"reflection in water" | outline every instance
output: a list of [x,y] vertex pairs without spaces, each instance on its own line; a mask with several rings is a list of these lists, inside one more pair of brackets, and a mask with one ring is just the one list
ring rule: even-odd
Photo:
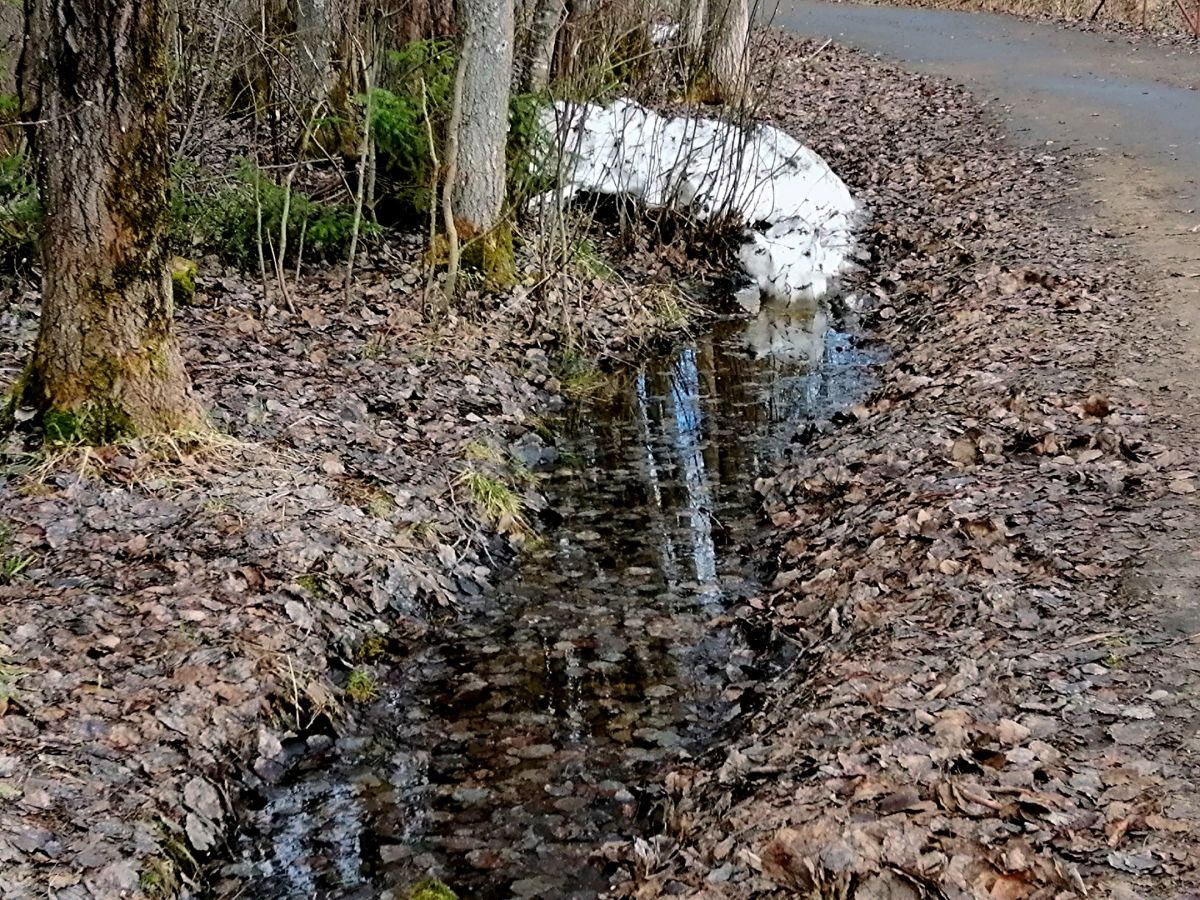
[[743,552],[759,525],[752,483],[801,423],[852,404],[865,389],[864,356],[845,335],[829,329],[823,312],[803,319],[764,311],[752,323],[726,323],[678,352],[643,363],[614,403],[578,411],[560,447],[567,462],[548,473],[543,490],[564,520],[449,632],[397,662],[367,736],[345,743],[326,758],[310,758],[294,783],[275,789],[254,821],[243,861],[229,874],[255,881],[255,897],[385,897],[432,873],[470,897],[596,897],[608,880],[596,849],[638,833],[652,804],[647,801],[668,765],[707,746],[773,664],[724,613],[759,587],[753,565]]
[[745,328],[746,342],[756,359],[771,359],[806,365],[813,368],[820,366],[826,347],[825,341],[828,330],[828,317],[824,310],[818,309],[805,313],[790,310],[779,313],[764,307]]

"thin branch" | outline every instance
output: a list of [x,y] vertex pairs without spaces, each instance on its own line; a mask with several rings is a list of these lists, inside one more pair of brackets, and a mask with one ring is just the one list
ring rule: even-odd
[[448,315],[456,291],[460,259],[460,250],[456,224],[454,220],[452,195],[457,176],[459,145],[459,134],[461,122],[464,85],[464,68],[461,50],[455,69],[451,108],[446,137],[446,160],[445,177],[442,194],[442,207],[448,247],[448,260],[446,278],[439,311],[442,316]]
[[354,265],[362,219],[364,199],[366,189],[365,176],[367,159],[369,151],[373,105],[373,69],[368,67],[366,55],[359,41],[355,39],[363,72],[366,94],[363,128],[357,164],[357,181],[355,197],[355,205],[350,246],[348,255],[345,282],[345,297],[347,302],[351,300]]

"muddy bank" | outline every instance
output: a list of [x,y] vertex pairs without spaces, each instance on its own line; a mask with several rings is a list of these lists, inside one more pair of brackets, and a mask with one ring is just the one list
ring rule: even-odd
[[[1145,315],[1147,284],[1136,280],[1118,242],[1074,218],[1070,161],[1008,148],[964,91],[864,62],[857,54],[833,49],[812,63],[817,79],[837,87],[798,103],[779,87],[786,77],[762,85],[783,124],[811,140],[874,210],[872,275],[860,287],[875,300],[873,332],[893,350],[878,391],[838,431],[815,435],[759,486],[777,531],[771,544],[780,586],[759,599],[770,621],[804,645],[805,670],[731,747],[722,766],[681,768],[666,779],[674,794],[666,829],[630,872],[629,896],[762,897],[812,891],[863,896],[1184,896],[1198,887],[1199,810],[1195,694],[1200,668],[1195,607],[1162,602],[1149,579],[1130,578],[1140,556],[1178,533],[1191,518],[1182,500],[1197,488],[1189,447],[1175,445],[1176,416],[1139,387],[1140,359],[1172,354],[1178,339]],[[780,38],[779,51],[794,60],[796,43]]]

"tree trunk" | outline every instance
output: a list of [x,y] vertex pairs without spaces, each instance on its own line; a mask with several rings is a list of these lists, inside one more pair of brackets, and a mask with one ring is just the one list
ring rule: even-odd
[[42,308],[38,338],[20,389],[20,402],[39,408],[48,438],[101,443],[132,433],[195,428],[201,420],[174,335],[172,290],[166,244],[168,170],[166,0],[25,0],[26,32],[20,67],[23,114],[28,127],[44,214],[41,247],[43,261]]
[[447,36],[453,32],[455,21],[453,0],[383,0],[382,4],[390,30],[390,40],[397,46],[407,42]]
[[682,0],[681,37],[684,51],[689,66],[696,66],[703,58],[706,44],[705,37],[708,14],[708,0]]
[[511,235],[502,223],[505,186],[509,96],[512,76],[514,31],[513,0],[463,0],[459,9],[462,38],[459,60],[462,82],[462,115],[459,124],[457,164],[458,175],[452,191],[457,234],[472,245],[464,247],[463,262],[482,269],[493,282],[511,280],[512,258]]
[[[15,61],[19,53],[21,36],[21,8],[3,3],[0,7],[0,95],[12,95],[16,88]],[[22,137],[17,128],[7,127],[16,123],[16,110],[0,109],[0,155],[7,156],[15,153],[19,149]]]
[[317,141],[330,156],[342,159],[347,175],[352,175],[357,171],[359,141],[361,130],[361,111],[355,99],[365,90],[365,74],[360,61],[365,54],[374,54],[373,23],[375,4],[367,0],[329,0],[326,6],[330,39],[329,50],[329,84],[326,98],[330,112],[329,121],[318,133]]
[[565,0],[535,0],[529,28],[527,54],[521,88],[524,92],[535,93],[548,88],[559,31],[565,17],[566,5]]
[[740,103],[745,96],[748,83],[749,57],[748,48],[750,20],[748,0],[709,0],[707,71],[715,98],[730,104]]
[[335,6],[334,0],[295,0],[296,39],[297,45],[294,62],[298,75],[300,94],[304,101],[312,102],[320,99],[327,80],[330,64],[331,8]]

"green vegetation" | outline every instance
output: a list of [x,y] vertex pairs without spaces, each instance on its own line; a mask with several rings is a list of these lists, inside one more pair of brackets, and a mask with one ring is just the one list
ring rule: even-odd
[[369,661],[385,656],[387,652],[387,640],[384,635],[377,633],[371,633],[365,637],[359,646],[357,653],[358,660]]
[[[416,40],[389,54],[384,86],[374,90],[370,99],[372,129],[378,150],[380,178],[388,197],[397,203],[399,216],[426,216],[436,199],[434,160],[444,161],[443,142],[451,105],[455,56],[453,42],[446,40]],[[530,197],[551,187],[551,179],[539,162],[544,156],[544,138],[538,126],[538,114],[547,97],[521,93],[510,98],[506,167],[509,205],[517,209]],[[485,238],[477,248],[486,274],[489,260],[501,257],[512,235],[502,234],[491,238],[496,246],[490,246]],[[502,282],[508,275],[504,272],[497,272]]]
[[478,514],[484,522],[502,532],[511,533],[528,533],[529,527],[525,517],[522,498],[513,488],[499,478],[476,468],[467,468],[460,477],[459,482],[465,487]]
[[510,287],[516,282],[517,275],[514,260],[512,230],[506,222],[502,222],[493,229],[476,237],[465,244],[462,249],[462,263],[467,271],[477,273],[482,277],[483,283],[491,287],[502,289]]
[[607,281],[614,277],[615,271],[606,258],[591,240],[587,238],[582,238],[574,242],[571,251],[571,257],[579,268],[587,275],[592,278]]
[[37,558],[33,555],[14,555],[4,556],[0,561],[0,584],[6,584],[11,582],[24,572]]
[[194,297],[196,289],[196,279],[198,272],[198,265],[192,260],[177,256],[172,259],[171,270],[174,302],[178,305],[185,305],[190,304]]
[[[211,172],[193,164],[177,162],[173,168],[173,186],[171,198],[172,243],[181,254],[197,249],[214,253],[231,264],[250,269],[257,266],[260,233],[265,260],[273,260],[287,207],[287,261],[294,261],[302,251],[305,259],[329,260],[347,254],[353,232],[354,210],[350,203],[326,203],[312,199],[302,192],[282,187],[248,161],[243,161],[231,178],[220,180]],[[372,238],[379,228],[365,219],[360,225],[360,240]]]
[[[537,477],[526,465],[523,461],[492,443],[476,440],[465,444],[462,451],[463,456],[468,462],[485,464],[481,466],[472,466],[472,470],[480,481],[478,485],[485,497],[494,497],[503,494],[506,489],[513,496],[511,502],[516,502],[519,511],[521,501],[507,485],[505,479],[517,485],[528,486],[536,485]],[[503,477],[496,477],[486,474],[486,470],[503,472]],[[506,498],[504,505],[509,502]]]
[[667,285],[650,285],[643,290],[640,297],[646,305],[650,313],[652,328],[662,331],[678,331],[686,328],[691,321],[687,303],[678,291]]
[[328,599],[332,596],[321,580],[319,576],[311,573],[298,576],[293,580],[297,585],[314,597],[320,599]]
[[592,359],[567,350],[562,355],[559,362],[559,381],[562,394],[570,400],[577,402],[584,401],[603,402],[613,397],[619,389],[619,381],[611,375],[601,370]]
[[458,895],[445,884],[437,879],[428,879],[420,882],[413,887],[409,895],[409,900],[458,900]]
[[134,435],[135,429],[127,414],[119,408],[109,403],[90,402],[73,411],[53,409],[46,410],[42,416],[42,423],[46,443],[53,446],[84,444],[90,446],[111,445]]
[[441,535],[442,527],[438,522],[427,520],[422,520],[401,526],[414,540],[423,543],[429,543],[438,541]]
[[158,890],[158,897],[174,897],[178,892],[180,872],[187,876],[194,876],[200,868],[189,847],[185,833],[177,823],[160,816],[157,821],[157,830],[161,840],[162,856],[149,859],[139,876],[139,885],[152,897],[157,896],[151,891]]
[[[455,58],[452,41],[444,40],[414,41],[389,54],[387,88],[377,88],[371,97],[372,127],[378,150],[381,173],[385,179],[389,194],[400,203],[401,211],[414,214],[426,213],[436,200],[433,192],[434,172],[434,153],[439,150],[450,107]],[[430,134],[438,143],[437,148],[430,143]]]
[[508,205],[515,209],[523,208],[531,199],[553,188],[555,181],[554,167],[549,164],[551,147],[539,124],[540,110],[551,101],[549,97],[539,94],[516,94],[510,100],[508,143],[506,152]]
[[[257,267],[260,225],[265,257],[270,262],[279,239],[285,203],[288,207],[288,260],[293,262],[301,251],[306,259],[330,260],[347,254],[353,228],[354,213],[352,204],[320,202],[299,191],[289,192],[249,162],[242,162],[231,176],[224,177],[194,164],[180,161],[173,166],[170,208],[171,244],[179,253],[212,252],[225,261],[249,270]],[[0,155],[0,268],[11,271],[33,256],[42,211],[28,158],[22,154]],[[194,294],[196,266],[185,259],[182,270],[173,262],[172,275],[177,303],[186,304]],[[378,233],[378,226],[366,219],[360,223],[360,240],[369,240]]]
[[0,662],[0,715],[4,714],[10,701],[14,700],[17,695],[16,687],[19,681],[28,674],[28,671],[20,667]]
[[335,488],[344,502],[361,508],[372,517],[379,519],[389,519],[397,509],[395,499],[383,488],[366,480],[348,476],[335,483]]
[[467,460],[498,464],[502,463],[505,457],[502,451],[488,443],[473,440],[463,446],[463,455]]
[[377,684],[370,674],[364,668],[356,668],[350,672],[345,689],[346,696],[353,702],[361,704],[370,702],[377,698],[379,694]]
[[[0,267],[10,271],[33,257],[41,216],[41,209],[28,158],[23,154],[16,153],[0,157]],[[6,98],[0,95],[0,124],[5,120],[4,103]]]
[[139,886],[146,895],[153,900],[163,899],[176,896],[179,887],[174,864],[169,860],[157,857],[153,857],[147,861],[139,876]]

